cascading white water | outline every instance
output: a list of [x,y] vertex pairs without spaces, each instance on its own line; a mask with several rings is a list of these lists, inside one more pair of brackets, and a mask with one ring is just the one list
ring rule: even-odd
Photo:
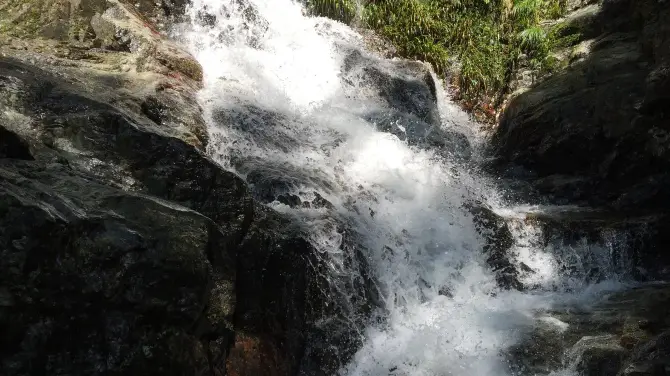
[[[386,63],[365,53],[362,38],[348,27],[328,19],[305,17],[302,6],[289,0],[193,0],[192,18],[201,20],[181,31],[181,37],[204,67],[205,85],[200,97],[210,125],[210,152],[220,163],[244,176],[255,188],[257,195],[267,200],[274,209],[292,215],[309,229],[310,240],[329,266],[328,277],[334,285],[358,271],[351,269],[343,250],[344,226],[354,234],[375,279],[381,298],[383,320],[359,329],[362,344],[348,364],[339,371],[344,375],[507,375],[512,373],[504,354],[553,302],[570,296],[561,292],[500,290],[483,254],[484,241],[464,204],[472,200],[483,200],[502,214],[517,213],[501,205],[493,188],[456,158],[446,158],[434,150],[413,146],[392,133],[382,132],[365,114],[389,110],[361,80],[343,79],[343,66],[351,51],[360,51],[381,67]],[[514,255],[536,271],[526,281],[539,286],[558,286],[562,276],[556,254],[532,241],[540,229],[516,220]],[[467,132],[466,119],[439,88],[442,127]],[[267,186],[280,186],[288,195],[308,204],[288,205],[267,192]],[[390,125],[404,132],[405,124],[397,121]]]

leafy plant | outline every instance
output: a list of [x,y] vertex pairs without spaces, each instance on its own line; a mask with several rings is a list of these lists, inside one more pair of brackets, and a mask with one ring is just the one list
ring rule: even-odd
[[346,23],[350,23],[356,18],[357,10],[357,4],[355,0],[307,0],[306,2],[307,8],[311,10],[314,14],[327,17]]
[[546,46],[546,39],[547,35],[543,29],[537,26],[533,26],[520,32],[519,34],[520,43],[520,47],[525,50],[542,52],[542,51]]
[[[540,67],[551,64],[550,52],[558,33],[547,32],[541,25],[542,19],[559,17],[565,10],[565,0],[369,0],[361,4],[358,10],[361,24],[377,32],[391,41],[402,56],[431,62],[438,74],[444,75],[453,70],[453,61],[458,61],[458,72],[452,79],[463,99],[472,102],[494,102],[504,94],[512,77],[512,72],[518,65],[519,56],[524,54]],[[354,18],[342,15],[348,12],[356,15],[355,0],[306,0],[309,7],[319,14],[346,21]]]

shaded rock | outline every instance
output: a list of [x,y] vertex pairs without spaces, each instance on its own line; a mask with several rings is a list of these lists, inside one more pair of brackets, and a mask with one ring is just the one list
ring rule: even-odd
[[527,332],[523,334],[519,344],[511,347],[505,354],[509,360],[512,370],[517,374],[528,374],[539,375],[548,374],[552,371],[560,368],[563,361],[563,353],[565,349],[564,329],[543,321],[539,321],[536,325]]
[[430,67],[417,61],[403,60],[380,60],[364,55],[357,49],[349,53],[344,62],[344,80],[355,86],[363,85],[374,88],[375,94],[383,98],[390,109],[414,116],[424,123],[439,126],[440,122],[437,106],[436,84],[430,72]]
[[[439,115],[436,83],[428,65],[416,61],[402,60],[382,60],[369,56],[364,56],[359,50],[352,50],[346,57],[343,65],[344,81],[355,87],[372,88],[372,94],[383,101],[382,105],[389,109],[382,111],[376,111],[363,114],[365,120],[376,125],[380,131],[391,133],[413,145],[436,149],[444,156],[448,156],[467,161],[471,156],[471,148],[467,137],[462,133],[443,128]],[[350,94],[363,101],[371,99],[364,94],[366,90],[358,90]]]
[[571,34],[579,33],[581,37],[585,39],[593,37],[600,33],[603,27],[600,23],[602,20],[598,18],[598,13],[601,9],[601,5],[594,1],[590,1],[591,4],[585,4],[576,9],[565,17],[563,21],[563,27],[561,31],[561,36],[567,36]]
[[139,13],[160,30],[165,31],[170,26],[177,23],[185,21],[185,13],[188,5],[191,4],[191,0],[139,0],[131,3]]
[[626,366],[619,375],[626,376],[647,376],[666,375],[670,374],[670,331],[666,331],[647,342],[637,347],[628,361]]
[[[653,273],[662,273],[662,269],[670,263],[669,254],[657,246],[666,240],[668,204],[670,200],[668,138],[668,64],[670,53],[666,43],[670,34],[670,28],[664,20],[670,16],[670,7],[666,1],[604,1],[600,10],[580,19],[583,28],[590,28],[595,34],[588,42],[588,49],[568,67],[512,100],[507,108],[493,137],[491,151],[497,158],[495,168],[507,177],[525,179],[551,203],[562,204],[570,203],[622,212],[631,217],[655,217],[647,227],[648,235],[638,252],[641,266]],[[530,173],[519,174],[518,165]]]
[[6,158],[21,159],[32,160],[33,158],[29,149],[29,145],[22,140],[14,133],[4,128],[0,128],[0,158]]
[[[12,20],[12,33],[26,38],[0,42],[0,191],[0,331],[0,373],[10,375],[41,374],[250,374],[294,374],[303,357],[307,333],[319,317],[323,297],[320,262],[302,234],[285,218],[255,203],[245,183],[237,176],[224,170],[201,152],[207,142],[205,124],[195,98],[199,66],[159,36],[137,11],[120,2],[104,2],[104,7],[89,14],[101,34],[115,29],[104,52],[97,49],[94,34],[74,40],[61,34],[23,28],[25,19]],[[74,26],[71,18],[57,16],[58,25]],[[57,12],[36,19],[47,25]],[[82,8],[97,3],[81,1]]]
[[4,20],[6,31],[18,37],[31,38],[37,36],[68,41],[86,42],[99,37],[99,29],[90,24],[91,18],[98,17],[106,11],[113,3],[121,3],[130,8],[136,16],[140,17],[145,24],[151,24],[151,29],[163,31],[173,23],[182,21],[188,0],[141,0],[137,1],[113,0],[83,0],[75,2],[64,2],[53,0],[7,0],[0,14],[0,19]]
[[570,11],[581,9],[589,5],[597,2],[599,0],[568,0],[567,3],[567,9]]
[[473,202],[467,204],[466,209],[468,209],[473,216],[473,220],[477,230],[485,238],[485,243],[483,247],[483,251],[486,256],[486,261],[496,275],[496,280],[501,288],[523,290],[524,286],[520,279],[520,271],[512,261],[513,256],[510,252],[514,244],[514,239],[506,220],[494,213],[492,209],[486,206],[482,203]]
[[615,338],[611,336],[598,336],[594,337],[584,337],[577,342],[570,351],[570,357],[576,357],[579,359],[576,365],[576,370],[580,375],[589,376],[616,376],[622,364],[625,354],[625,350],[617,343]]
[[643,112],[644,103],[652,103],[665,97],[655,87],[664,87],[664,48],[653,44],[662,41],[667,29],[657,22],[668,11],[666,6],[654,1],[642,2],[619,1],[616,5],[606,3],[596,18],[607,21],[608,27],[594,43],[586,59],[541,83],[530,91],[515,98],[506,110],[494,138],[495,151],[505,163],[511,162],[525,167],[541,177],[559,174],[592,178],[593,188],[584,193],[580,199],[603,204],[616,197],[645,177],[655,175],[664,157],[650,148],[653,137],[648,132],[655,127],[663,128],[662,112]]
[[534,187],[538,193],[544,196],[555,197],[559,204],[568,204],[579,200],[587,195],[587,192],[591,191],[593,182],[591,178],[580,176],[556,174],[540,178],[534,181]]
[[561,369],[567,372],[582,375],[665,375],[668,357],[667,332],[670,325],[668,318],[668,310],[670,306],[670,291],[667,284],[648,284],[596,297],[593,302],[557,307],[546,317],[539,318],[535,327],[530,330],[508,355],[513,367],[522,372],[532,372],[544,374]]
[[296,230],[289,222],[267,209],[257,207],[257,218],[240,246],[238,253],[238,270],[237,307],[235,321],[239,333],[232,348],[227,367],[230,375],[295,375],[302,357],[309,325],[314,320],[312,304],[318,306],[323,300],[319,298],[320,291],[318,263],[310,244],[305,240],[295,235]]
[[235,250],[226,246],[226,234],[211,220],[198,213],[165,201],[116,189],[62,165],[4,160],[0,163],[0,247],[2,255],[0,285],[13,296],[12,308],[0,316],[0,322],[4,335],[0,346],[3,374],[12,375],[35,374],[103,374],[112,373],[171,374],[204,373],[217,366],[209,362],[211,355],[227,351],[225,346],[217,347],[214,340],[221,339],[224,344],[232,339],[235,272]]

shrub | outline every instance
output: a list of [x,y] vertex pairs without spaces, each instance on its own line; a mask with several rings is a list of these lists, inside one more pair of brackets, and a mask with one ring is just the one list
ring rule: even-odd
[[507,90],[512,72],[517,67],[519,56],[524,54],[530,58],[531,63],[549,71],[553,63],[549,53],[557,34],[546,31],[541,25],[543,19],[560,17],[565,10],[565,0],[369,0],[359,5],[353,0],[307,0],[308,6],[317,14],[334,18],[344,22],[350,22],[358,15],[360,24],[375,31],[392,42],[403,57],[427,61],[433,65],[437,73],[443,75],[452,70],[453,61],[459,61],[457,73],[452,79],[462,99],[469,101],[490,103],[499,100]]

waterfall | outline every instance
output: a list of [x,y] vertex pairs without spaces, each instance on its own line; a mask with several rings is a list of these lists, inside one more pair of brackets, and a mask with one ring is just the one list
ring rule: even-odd
[[[194,0],[191,9],[192,24],[183,27],[179,37],[203,65],[205,77],[200,99],[210,127],[209,153],[220,163],[246,179],[258,200],[289,216],[306,229],[312,244],[327,267],[323,274],[333,288],[327,292],[336,302],[341,325],[349,329],[351,351],[336,372],[343,375],[436,375],[512,375],[515,371],[506,353],[553,305],[586,298],[603,290],[615,288],[620,277],[610,256],[617,247],[616,241],[593,243],[585,241],[563,246],[560,241],[542,242],[542,227],[525,221],[524,210],[506,205],[493,181],[477,171],[478,145],[484,141],[466,115],[455,106],[438,83],[436,90],[437,114],[420,120],[399,111],[371,85],[366,73],[372,70],[393,80],[412,81],[407,72],[421,71],[423,65],[384,60],[365,50],[363,38],[349,27],[331,20],[306,16],[301,4],[286,0]],[[509,255],[511,263],[531,270],[519,277],[528,290],[502,289],[486,256],[487,237],[468,206],[478,202],[508,222],[513,243]],[[582,253],[597,247],[600,251],[600,271],[605,277],[588,285],[583,277],[589,273],[565,265],[585,265]],[[420,138],[432,132],[448,140],[435,148]],[[426,126],[415,139],[411,132],[419,126]]]

